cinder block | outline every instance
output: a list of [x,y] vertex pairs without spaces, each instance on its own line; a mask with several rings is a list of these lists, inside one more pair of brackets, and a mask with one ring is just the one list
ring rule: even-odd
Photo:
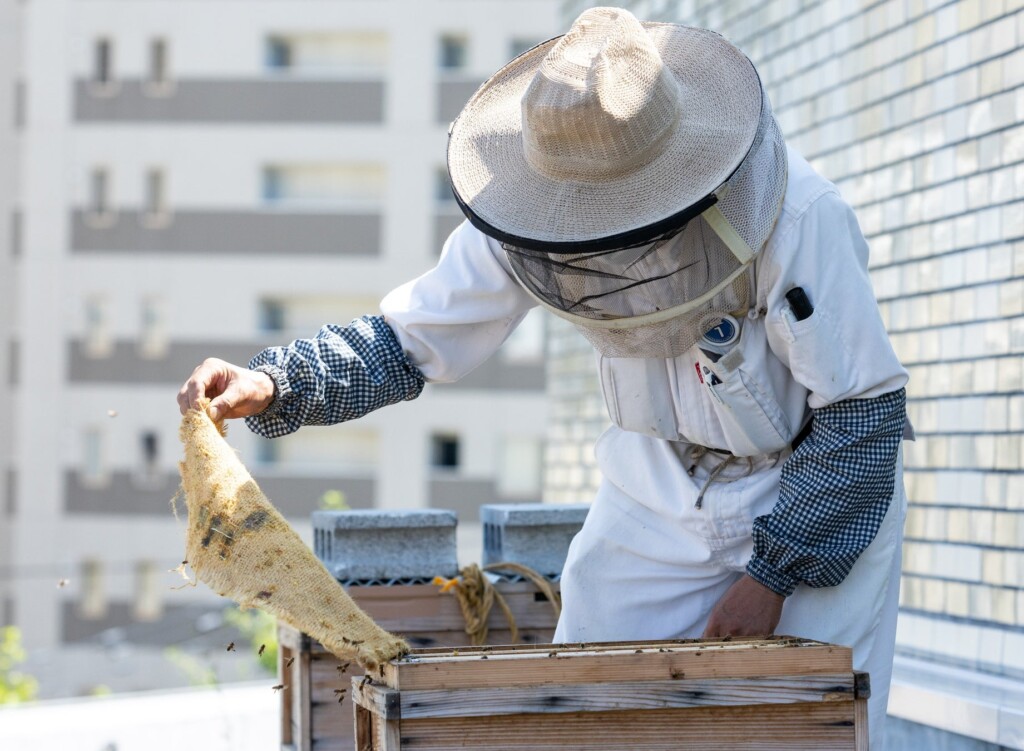
[[436,509],[325,511],[313,512],[314,552],[341,583],[385,583],[401,580],[405,583],[428,580],[435,576],[455,577],[458,570],[456,546],[456,515],[453,511]]
[[513,562],[523,564],[545,576],[560,576],[564,565],[571,540],[581,528],[589,509],[589,504],[564,504],[517,503],[481,505],[480,510],[484,539],[483,562],[485,566],[499,562]]

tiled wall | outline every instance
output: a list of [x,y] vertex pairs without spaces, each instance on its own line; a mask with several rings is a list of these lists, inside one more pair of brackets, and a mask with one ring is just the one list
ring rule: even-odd
[[[785,136],[853,203],[872,250],[871,271],[880,307],[896,349],[912,376],[907,394],[919,439],[905,449],[909,498],[899,651],[1012,676],[1024,675],[1024,349],[1024,124],[1024,0],[891,0],[880,2],[773,0],[625,2],[640,18],[679,21],[720,31],[753,58],[767,86]],[[551,385],[557,400],[548,475],[550,500],[590,497],[596,481],[586,461],[601,421],[577,418],[576,408],[594,401],[593,363],[581,338],[561,335],[552,341]],[[567,22],[591,3],[568,3]]]

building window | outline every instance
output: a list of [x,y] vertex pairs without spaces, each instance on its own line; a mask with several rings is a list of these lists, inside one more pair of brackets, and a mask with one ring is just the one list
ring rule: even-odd
[[440,57],[439,64],[442,69],[453,70],[465,68],[468,62],[468,38],[458,35],[443,35],[440,40]]
[[169,70],[169,50],[167,40],[163,38],[155,38],[150,41],[149,50],[149,65],[147,82],[147,93],[158,95],[167,91],[171,85]]
[[99,428],[91,427],[85,429],[83,434],[81,476],[82,483],[91,486],[100,486],[105,485],[108,479],[108,473],[105,458],[104,434]]
[[13,258],[19,258],[22,254],[23,228],[22,224],[23,220],[23,216],[21,210],[13,210],[10,215],[10,253]]
[[350,208],[360,207],[369,210],[380,208],[386,197],[386,170],[382,164],[352,162],[348,163],[288,164],[263,166],[262,193],[264,202],[281,204],[338,207],[341,203]]
[[109,170],[104,167],[96,167],[90,172],[87,205],[87,218],[89,223],[94,226],[108,226],[112,224],[115,218],[111,203],[112,187],[112,178]]
[[166,226],[169,220],[169,214],[167,206],[166,173],[161,168],[151,168],[145,173],[144,186],[144,204],[142,218],[144,226],[159,227]]
[[435,173],[434,190],[434,200],[440,203],[449,204],[456,202],[447,168],[442,167],[437,169]]
[[517,57],[527,51],[538,45],[542,40],[534,39],[512,38],[509,43],[509,59]]
[[102,561],[91,559],[83,562],[81,566],[81,586],[78,613],[81,618],[89,620],[97,620],[103,618],[107,613],[108,603]]
[[139,446],[140,450],[139,479],[144,483],[152,483],[160,479],[159,466],[159,437],[155,431],[148,430],[141,432]]
[[259,329],[263,332],[271,333],[284,331],[286,324],[286,311],[285,306],[280,300],[268,299],[264,299],[259,302],[258,318],[259,316]]
[[91,358],[101,358],[110,356],[113,351],[113,342],[110,330],[107,299],[101,296],[93,296],[86,299],[85,304],[85,332],[83,342],[85,354]]
[[113,44],[111,40],[106,38],[95,39],[93,50],[93,73],[92,80],[94,85],[102,90],[113,86]]
[[275,69],[286,69],[292,67],[293,61],[292,46],[289,40],[283,37],[273,36],[266,39],[265,54],[265,61],[268,68]]
[[157,297],[147,297],[142,300],[141,308],[140,335],[138,345],[139,354],[146,359],[160,359],[167,355],[168,343],[163,300]]
[[431,438],[431,467],[445,469],[457,469],[460,464],[460,441],[458,436],[454,434],[433,434]]
[[279,439],[269,439],[258,437],[256,439],[256,463],[267,466],[280,464],[280,451],[281,445]]
[[348,74],[371,73],[377,76],[386,70],[388,63],[388,37],[385,32],[371,29],[353,29],[345,30],[291,34],[275,34],[265,38],[264,57],[266,67],[275,72],[319,75],[344,73]]
[[110,209],[109,202],[109,193],[110,179],[109,172],[105,169],[101,168],[97,168],[92,171],[90,183],[90,209],[93,214],[98,215],[104,215],[108,213]]
[[159,581],[160,574],[156,563],[152,561],[139,561],[135,567],[135,576],[133,606],[133,616],[138,621],[153,621],[159,619],[162,614],[162,606],[161,589]]

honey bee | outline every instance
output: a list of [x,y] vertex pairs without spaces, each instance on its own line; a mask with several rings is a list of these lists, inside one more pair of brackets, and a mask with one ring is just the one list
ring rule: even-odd
[[347,662],[343,664],[336,667],[336,670],[341,673],[345,673],[351,665],[351,662]]
[[265,650],[266,646],[265,644],[261,644],[258,650],[258,656],[262,656]]
[[231,651],[235,651],[235,644],[232,640],[227,646],[226,651],[231,652]]
[[280,691],[286,689],[288,685],[284,684],[277,684],[279,685],[272,686],[272,690],[276,691]]
[[68,579],[64,578],[62,578],[58,581],[57,586],[59,588],[64,588],[70,583]]
[[285,668],[290,668],[294,661],[295,661],[295,657],[292,657],[288,658],[285,664]]

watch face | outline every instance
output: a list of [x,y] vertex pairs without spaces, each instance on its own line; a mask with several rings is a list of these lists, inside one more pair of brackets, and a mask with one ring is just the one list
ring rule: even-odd
[[739,325],[736,319],[728,315],[716,315],[706,323],[710,326],[703,335],[702,339],[709,344],[720,346],[726,346],[735,342],[739,335]]

